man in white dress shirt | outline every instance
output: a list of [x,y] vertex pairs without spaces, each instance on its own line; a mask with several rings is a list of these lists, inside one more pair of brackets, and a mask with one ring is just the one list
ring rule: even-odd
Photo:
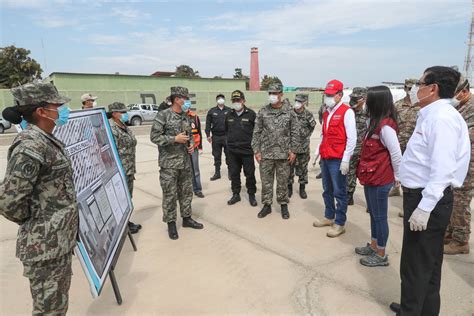
[[322,138],[319,150],[321,158],[321,165],[323,188],[323,197],[325,204],[325,211],[324,218],[316,220],[313,224],[316,227],[331,226],[327,233],[327,237],[335,237],[339,236],[345,232],[346,215],[348,202],[347,187],[347,175],[349,168],[349,163],[356,145],[357,135],[355,117],[354,111],[347,105],[342,102],[343,92],[343,83],[337,80],[332,80],[327,84],[324,94],[324,101],[326,109],[323,115],[323,121]]
[[[461,186],[467,173],[471,150],[467,126],[462,117],[450,103],[461,73],[449,67],[436,66],[426,69],[422,77],[410,92],[411,103],[421,106],[414,132],[409,141],[400,166],[400,180],[403,192],[404,230],[400,269],[401,279],[401,294],[400,315],[438,315],[440,310],[440,286],[443,257],[443,238],[451,215],[453,204],[453,196],[452,189]],[[394,311],[398,306],[392,303],[391,307]]]

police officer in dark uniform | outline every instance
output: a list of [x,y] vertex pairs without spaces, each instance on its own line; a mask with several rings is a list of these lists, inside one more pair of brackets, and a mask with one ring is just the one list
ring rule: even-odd
[[217,105],[209,110],[207,114],[205,132],[208,140],[212,145],[212,154],[214,158],[215,174],[209,179],[213,181],[221,178],[220,171],[222,150],[224,150],[224,154],[226,155],[226,165],[227,163],[227,142],[224,127],[225,118],[227,114],[230,110],[230,108],[225,106],[225,98],[223,94],[216,95],[216,101]]
[[225,119],[225,130],[227,138],[227,158],[230,177],[231,181],[232,197],[227,203],[231,205],[241,201],[240,194],[241,186],[240,171],[243,168],[246,179],[246,185],[249,196],[249,201],[252,206],[257,206],[257,202],[255,197],[256,189],[255,166],[253,154],[253,150],[251,144],[256,117],[256,113],[245,106],[245,97],[242,91],[236,89],[231,95],[232,105],[230,110]]

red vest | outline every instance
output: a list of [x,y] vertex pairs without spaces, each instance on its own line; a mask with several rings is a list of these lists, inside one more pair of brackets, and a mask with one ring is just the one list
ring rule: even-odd
[[326,129],[329,112],[325,111],[323,115],[323,127],[322,131],[323,139],[320,145],[320,155],[322,159],[342,159],[346,146],[347,137],[344,122],[344,118],[346,111],[350,109],[349,105],[341,104],[339,108],[333,114],[329,123],[328,127]]
[[398,132],[396,123],[390,118],[384,118],[369,139],[365,138],[362,144],[360,159],[357,170],[357,177],[362,185],[379,186],[385,185],[395,181],[393,168],[391,162],[390,154],[387,148],[382,143],[380,139],[380,133],[383,126],[388,125]]

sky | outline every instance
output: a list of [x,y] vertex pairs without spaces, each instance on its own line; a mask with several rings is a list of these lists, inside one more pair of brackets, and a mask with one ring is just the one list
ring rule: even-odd
[[13,45],[31,50],[31,56],[39,62],[44,70],[43,77],[55,72],[113,73],[149,75],[156,71],[174,71],[177,65],[188,64],[205,77],[232,77],[235,68],[242,68],[244,74],[249,74],[251,47],[259,47],[260,75],[278,76],[285,86],[324,86],[330,79],[339,79],[347,86],[371,86],[386,81],[400,82],[409,77],[419,78],[426,67],[436,65],[457,66],[462,70],[466,54],[466,42],[471,21],[472,5],[471,0],[367,0],[285,1],[275,0],[167,1],[9,0],[0,0],[0,47]]

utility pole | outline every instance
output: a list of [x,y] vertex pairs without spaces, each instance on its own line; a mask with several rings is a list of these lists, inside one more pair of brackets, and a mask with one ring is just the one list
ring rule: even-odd
[[468,39],[466,43],[467,45],[467,50],[466,55],[463,72],[465,76],[469,81],[472,85],[473,74],[472,63],[472,48],[474,45],[474,41],[473,37],[474,33],[474,0],[472,0],[472,12],[470,30],[468,34]]

